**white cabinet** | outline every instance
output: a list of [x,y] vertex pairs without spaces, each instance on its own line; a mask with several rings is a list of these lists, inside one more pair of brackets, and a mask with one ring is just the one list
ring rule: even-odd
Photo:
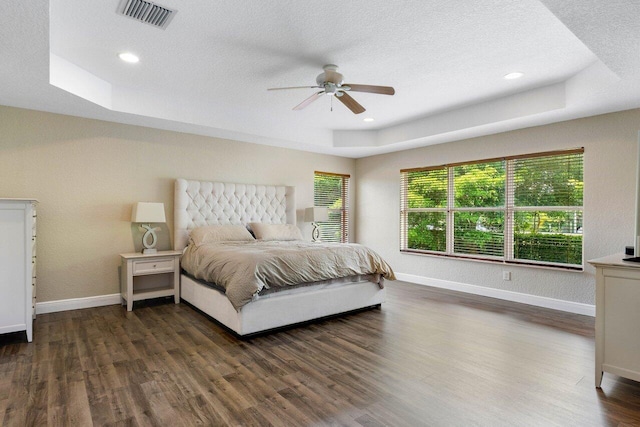
[[633,380],[640,381],[640,334],[637,330],[640,326],[640,263],[623,261],[623,254],[618,254],[607,257],[589,261],[596,269],[596,349],[595,386],[600,388],[603,372],[609,372]]
[[32,342],[32,324],[35,317],[36,279],[36,200],[30,199],[0,199],[0,333],[6,333],[26,330],[27,341]]

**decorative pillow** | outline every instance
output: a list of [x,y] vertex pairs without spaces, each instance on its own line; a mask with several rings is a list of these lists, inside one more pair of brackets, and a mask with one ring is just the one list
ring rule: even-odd
[[269,240],[302,240],[303,238],[299,228],[292,224],[275,224],[253,223],[249,223],[250,226],[256,238],[256,239],[268,241]]
[[223,225],[211,225],[198,227],[190,231],[190,241],[197,246],[207,243],[226,241],[251,241],[255,240],[244,225],[231,225],[225,224]]

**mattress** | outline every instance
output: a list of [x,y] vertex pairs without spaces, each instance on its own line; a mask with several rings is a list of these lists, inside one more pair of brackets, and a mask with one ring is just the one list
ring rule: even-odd
[[[384,285],[384,277],[378,274],[369,274],[365,275],[357,275],[339,278],[329,279],[321,281],[297,284],[285,287],[278,287],[264,288],[252,297],[252,301],[261,300],[275,296],[286,295],[293,295],[310,290],[328,289],[366,281],[380,285]],[[225,293],[225,288],[211,282],[196,278],[185,270],[181,269],[181,274],[202,285],[216,290],[221,293]]]
[[245,304],[262,295],[267,295],[271,292],[280,292],[281,288],[300,287],[311,284],[317,285],[326,281],[344,280],[350,282],[361,281],[362,276],[370,276],[380,287],[384,286],[382,278],[395,279],[393,272],[386,262],[377,254],[370,249],[358,244],[320,244],[301,241],[257,241],[219,242],[188,246],[182,258],[182,266],[192,277],[213,283],[222,288],[234,307],[238,310]]

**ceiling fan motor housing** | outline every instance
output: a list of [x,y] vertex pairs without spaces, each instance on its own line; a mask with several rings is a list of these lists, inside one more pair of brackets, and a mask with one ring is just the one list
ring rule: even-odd
[[323,66],[324,72],[319,74],[316,79],[316,83],[320,86],[324,86],[325,83],[332,83],[339,87],[343,84],[344,80],[342,74],[337,72],[337,66],[330,64]]

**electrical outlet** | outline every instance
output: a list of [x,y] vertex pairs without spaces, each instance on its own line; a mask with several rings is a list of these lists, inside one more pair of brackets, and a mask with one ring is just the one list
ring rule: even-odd
[[511,272],[509,271],[503,271],[502,273],[502,277],[504,281],[510,281],[511,279]]

